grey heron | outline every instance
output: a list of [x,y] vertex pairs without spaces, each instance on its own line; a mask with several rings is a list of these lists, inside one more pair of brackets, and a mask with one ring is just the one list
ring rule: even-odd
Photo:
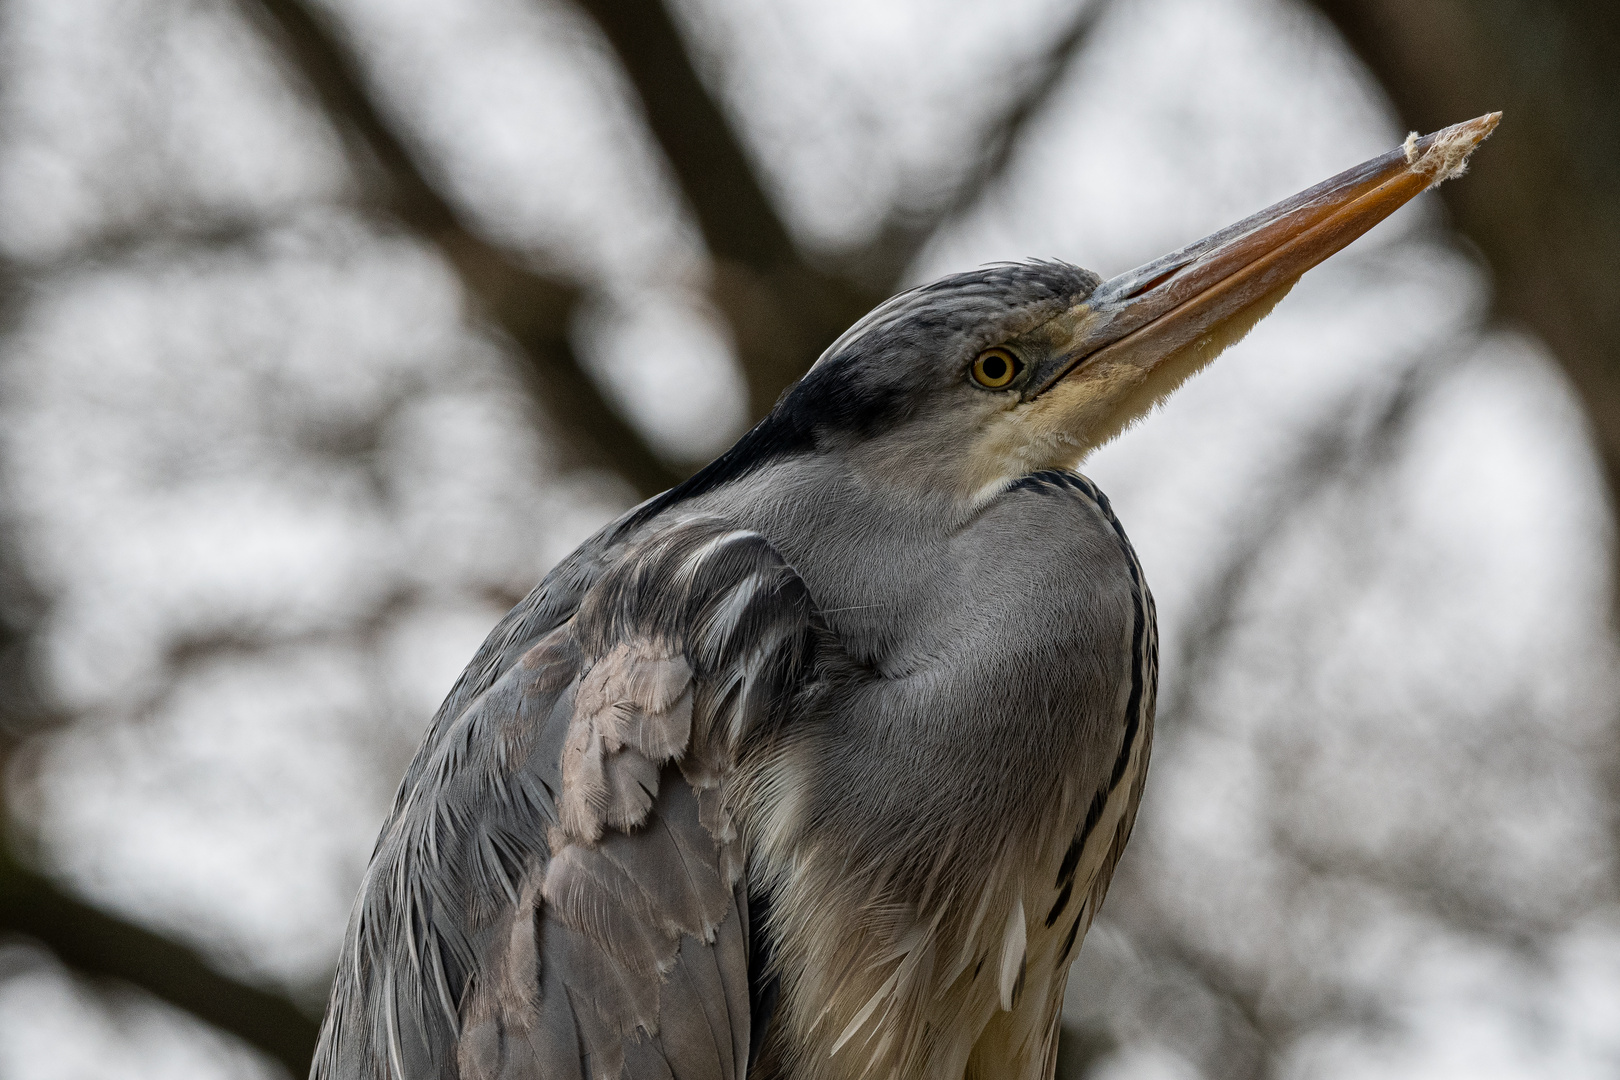
[[1150,754],[1157,673],[1155,609],[1139,563],[1107,499],[1076,467],[1264,317],[1299,277],[1425,189],[1456,173],[1499,118],[1495,113],[1407,143],[1181,250],[1111,279],[1053,260],[988,266],[911,289],[883,303],[837,340],[759,425],[693,478],[622,515],[564,560],[492,632],[435,716],[380,835],[353,911],[313,1073],[316,1078],[651,1080],[1050,1080],[1067,973],[1131,832]]

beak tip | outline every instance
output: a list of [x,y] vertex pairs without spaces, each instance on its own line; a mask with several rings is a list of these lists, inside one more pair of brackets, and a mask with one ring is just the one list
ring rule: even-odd
[[1432,187],[1466,172],[1467,160],[1472,151],[1494,131],[1502,116],[1502,112],[1493,112],[1468,121],[1450,126],[1421,139],[1415,131],[1409,134],[1403,146],[1408,167],[1414,173],[1427,177]]

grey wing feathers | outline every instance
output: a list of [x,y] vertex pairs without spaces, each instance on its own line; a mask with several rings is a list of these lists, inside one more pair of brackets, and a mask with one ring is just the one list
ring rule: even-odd
[[[578,572],[573,612],[516,613],[499,627],[436,720],[409,771],[361,885],[312,1074],[319,1078],[504,1078],[742,1080],[750,1046],[749,925],[741,857],[722,789],[740,755],[766,742],[790,712],[793,695],[812,668],[817,639],[811,602],[799,578],[759,536],[701,519],[666,528]],[[516,641],[526,624],[536,636]]]

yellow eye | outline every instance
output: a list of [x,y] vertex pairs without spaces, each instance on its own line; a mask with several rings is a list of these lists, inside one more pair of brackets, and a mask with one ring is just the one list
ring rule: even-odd
[[1007,349],[998,347],[986,350],[975,359],[970,370],[972,380],[983,388],[998,389],[1008,386],[1017,376],[1023,368],[1022,362]]

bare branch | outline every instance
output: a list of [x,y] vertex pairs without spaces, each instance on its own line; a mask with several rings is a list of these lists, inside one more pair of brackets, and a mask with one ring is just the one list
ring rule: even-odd
[[[1494,275],[1496,315],[1532,329],[1551,350],[1579,396],[1604,473],[1611,512],[1620,509],[1620,290],[1615,287],[1615,268],[1620,265],[1620,56],[1620,6],[1609,0],[1546,0],[1532,5],[1513,0],[1431,0],[1417,5],[1392,0],[1313,0],[1380,81],[1406,125],[1428,129],[1491,109],[1504,110],[1504,121],[1468,181],[1439,189],[1456,227],[1476,245]],[[1605,780],[1611,800],[1620,799],[1620,728],[1611,728]],[[1611,624],[1620,627],[1620,563],[1611,571]],[[1620,819],[1612,820],[1611,837],[1620,844]]]
[[665,4],[659,0],[578,0],[612,45],[640,99],[649,128],[666,155],[714,258],[712,300],[731,325],[754,416],[760,416],[843,330],[893,291],[902,273],[939,225],[975,201],[1004,169],[1020,134],[1061,82],[1102,8],[1104,0],[1087,3],[1055,38],[1022,92],[1014,95],[982,135],[983,150],[945,197],[922,207],[897,207],[874,242],[843,261],[847,274],[830,273],[811,262],[796,247],[726,112],[703,84]]
[[1279,1072],[1278,1052],[1285,1034],[1264,1006],[1262,989],[1232,965],[1185,940],[1182,936],[1173,932],[1155,938],[1143,951],[1195,982],[1225,1008],[1217,1020],[1216,1031],[1204,1058],[1205,1074],[1220,1080],[1269,1080]]
[[373,102],[342,29],[324,13],[297,0],[241,0],[244,13],[277,46],[282,57],[289,61],[339,132],[354,141],[387,186],[389,209],[407,225],[432,237],[442,230],[460,228],[456,213],[424,174],[415,156]]
[[799,252],[765,191],[754,166],[726,116],[699,79],[690,56],[664,4],[657,0],[579,0],[613,47],[639,96],[649,128],[663,149],[714,256],[764,271],[801,262]]
[[1504,121],[1466,182],[1439,189],[1457,229],[1472,240],[1495,274],[1497,314],[1530,327],[1550,347],[1573,381],[1590,419],[1607,472],[1611,504],[1620,507],[1620,293],[1612,284],[1620,258],[1620,82],[1620,7],[1607,0],[1548,0],[1530,6],[1516,0],[1432,0],[1418,5],[1396,0],[1313,0],[1382,83],[1405,125],[1427,131],[1493,109],[1504,110]]
[[928,241],[941,227],[975,205],[1005,174],[1019,143],[1032,121],[1039,117],[1078,62],[1093,30],[1112,0],[1091,0],[1080,5],[1032,66],[1021,90],[1009,96],[1000,111],[987,123],[977,139],[977,155],[942,194],[895,207],[871,243],[846,258],[852,272],[884,292],[891,291]]
[[[7,847],[4,790],[0,787],[0,936],[20,934],[46,947],[68,968],[94,979],[116,979],[130,983],[251,1044],[285,1065],[296,1076],[307,1074],[318,1025],[282,995],[238,981],[217,971],[191,949],[67,894],[47,878],[23,865]],[[63,721],[50,706],[33,666],[32,641],[41,610],[19,567],[8,519],[0,519],[0,776],[6,775],[7,758],[22,739]]]
[[619,472],[644,497],[659,493],[683,478],[654,455],[643,438],[607,403],[594,379],[582,368],[568,335],[569,318],[579,299],[579,290],[568,283],[532,271],[471,233],[446,231],[436,240],[457,270],[483,315],[513,343],[523,362],[517,371],[561,438],[562,450],[576,455],[581,464],[603,464]]
[[414,152],[391,118],[373,102],[358,61],[340,29],[302,0],[239,0],[247,14],[264,29],[339,130],[359,145],[385,181],[388,208],[399,220],[438,247],[458,273],[471,301],[524,357],[521,373],[530,391],[567,446],[587,461],[619,470],[644,496],[664,489],[681,478],[651,451],[643,438],[615,412],[579,362],[568,338],[569,321],[581,291],[572,283],[536,272],[517,256],[502,250],[469,229],[441,192],[442,182],[418,164],[426,155]]
[[93,978],[125,980],[258,1048],[283,1064],[295,1077],[307,1074],[319,1025],[282,996],[223,975],[189,949],[65,894],[46,878],[20,864],[7,850],[0,846],[0,929],[35,939],[76,972]]
[[637,93],[650,131],[661,147],[696,218],[714,262],[711,298],[727,319],[748,386],[752,415],[760,417],[836,336],[887,294],[863,290],[810,264],[795,245],[728,117],[700,80],[688,50],[662,0],[578,0],[614,50]]

